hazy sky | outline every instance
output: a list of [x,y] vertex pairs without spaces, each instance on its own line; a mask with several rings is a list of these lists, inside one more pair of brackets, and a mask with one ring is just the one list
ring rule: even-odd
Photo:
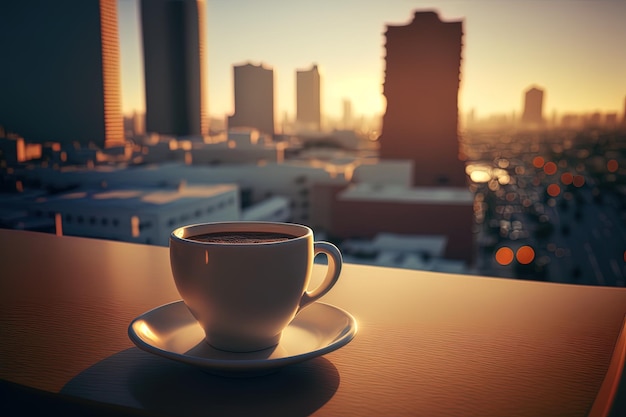
[[[384,113],[382,90],[384,70],[384,46],[386,25],[407,25],[416,10],[437,10],[442,20],[464,20],[462,75],[459,97],[460,110],[464,112],[474,109],[479,117],[494,113],[521,113],[523,92],[534,84],[545,90],[544,108],[548,114],[555,110],[562,112],[612,111],[623,114],[626,92],[626,0],[314,0],[207,0],[208,94],[210,114],[220,117],[233,112],[233,65],[247,62],[262,63],[274,69],[277,118],[286,112],[293,116],[295,112],[295,73],[297,69],[307,69],[316,62],[322,74],[322,103],[324,113],[340,117],[343,98],[351,99],[354,115]],[[118,0],[119,7],[122,71],[123,107],[125,112],[144,109],[142,64],[137,5],[138,0]]]

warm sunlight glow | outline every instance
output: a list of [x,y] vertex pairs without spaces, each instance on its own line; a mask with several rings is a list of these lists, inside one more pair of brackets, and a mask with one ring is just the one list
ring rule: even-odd
[[514,253],[512,249],[508,247],[502,247],[497,250],[497,251],[495,255],[495,258],[497,262],[501,265],[508,265],[513,261],[514,257]]
[[137,333],[142,335],[146,339],[154,341],[158,341],[159,339],[158,335],[154,333],[150,327],[148,326],[146,322],[142,320],[135,324],[138,328],[138,332]]
[[535,256],[535,252],[532,247],[528,246],[522,246],[517,250],[516,257],[517,261],[521,264],[529,264],[534,260]]
[[61,236],[63,235],[62,224],[62,215],[59,213],[55,213],[55,232],[56,236]]
[[140,196],[141,192],[133,190],[117,190],[113,191],[108,191],[96,194],[91,197],[96,200],[113,199],[125,199],[136,198]]
[[131,233],[132,237],[139,237],[140,233],[139,227],[140,223],[140,220],[138,216],[132,216],[131,219]]

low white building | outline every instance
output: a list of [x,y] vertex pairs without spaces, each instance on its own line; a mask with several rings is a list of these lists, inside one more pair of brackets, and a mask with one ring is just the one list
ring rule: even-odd
[[365,183],[377,186],[380,185],[397,185],[405,187],[411,187],[413,172],[413,160],[379,160],[371,163],[364,163],[359,165],[355,168],[353,178],[355,183]]
[[315,184],[326,184],[347,185],[350,178],[346,176],[347,172],[340,171],[334,166],[306,163],[294,163],[251,165],[190,166],[183,163],[168,163],[164,164],[121,167],[97,166],[92,169],[66,168],[60,170],[36,168],[20,173],[27,178],[40,181],[44,187],[63,188],[71,186],[120,188],[137,187],[175,186],[183,180],[189,185],[228,184],[237,184],[242,194],[242,209],[277,196],[286,198],[289,202],[290,221],[307,224],[310,220],[312,207],[311,190]]
[[29,205],[29,211],[32,216],[55,219],[58,234],[98,238],[130,242],[167,246],[170,232],[180,226],[195,223],[240,220],[239,188],[232,184],[210,185],[183,185],[176,187],[148,188],[83,189],[52,196],[39,198]]
[[289,201],[286,197],[275,196],[254,205],[248,207],[242,210],[241,217],[241,221],[260,221],[283,222],[287,222],[292,218]]
[[343,256],[344,262],[369,265],[418,270],[423,270],[461,274],[470,272],[465,262],[458,260],[444,259],[447,239],[444,235],[405,235],[386,233],[380,233],[372,239],[345,239],[340,246]]
[[141,150],[134,159],[136,163],[164,163],[174,161],[183,162],[188,165],[254,164],[265,163],[280,163],[284,161],[285,143],[276,143],[266,136],[253,129],[237,129],[230,131],[225,135],[211,139],[200,137],[182,137],[176,138],[168,136],[152,135],[137,141]]

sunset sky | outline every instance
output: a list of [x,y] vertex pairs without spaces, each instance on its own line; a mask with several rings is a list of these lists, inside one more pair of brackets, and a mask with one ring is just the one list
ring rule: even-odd
[[[548,113],[607,111],[623,114],[626,95],[626,27],[626,0],[319,0],[313,1],[291,0],[207,0],[208,94],[210,115],[220,117],[233,112],[233,65],[247,62],[262,63],[274,69],[276,114],[279,119],[285,113],[295,115],[295,73],[297,69],[307,69],[316,62],[322,74],[322,105],[324,114],[340,117],[344,98],[352,100],[354,115],[370,115],[384,112],[382,89],[384,69],[384,33],[387,25],[407,25],[416,10],[436,10],[443,21],[464,20],[464,45],[459,103],[462,113],[474,109],[479,118],[494,113],[521,113],[523,91],[534,85],[545,89],[544,110]],[[144,109],[142,62],[137,0],[118,0],[119,7],[122,69],[123,109],[125,113]]]

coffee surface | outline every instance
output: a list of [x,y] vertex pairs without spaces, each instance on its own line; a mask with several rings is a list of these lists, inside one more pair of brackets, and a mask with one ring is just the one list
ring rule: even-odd
[[260,232],[235,231],[231,232],[219,232],[196,235],[187,237],[187,239],[201,242],[216,243],[265,243],[283,241],[295,238],[296,236],[281,233],[269,232]]

